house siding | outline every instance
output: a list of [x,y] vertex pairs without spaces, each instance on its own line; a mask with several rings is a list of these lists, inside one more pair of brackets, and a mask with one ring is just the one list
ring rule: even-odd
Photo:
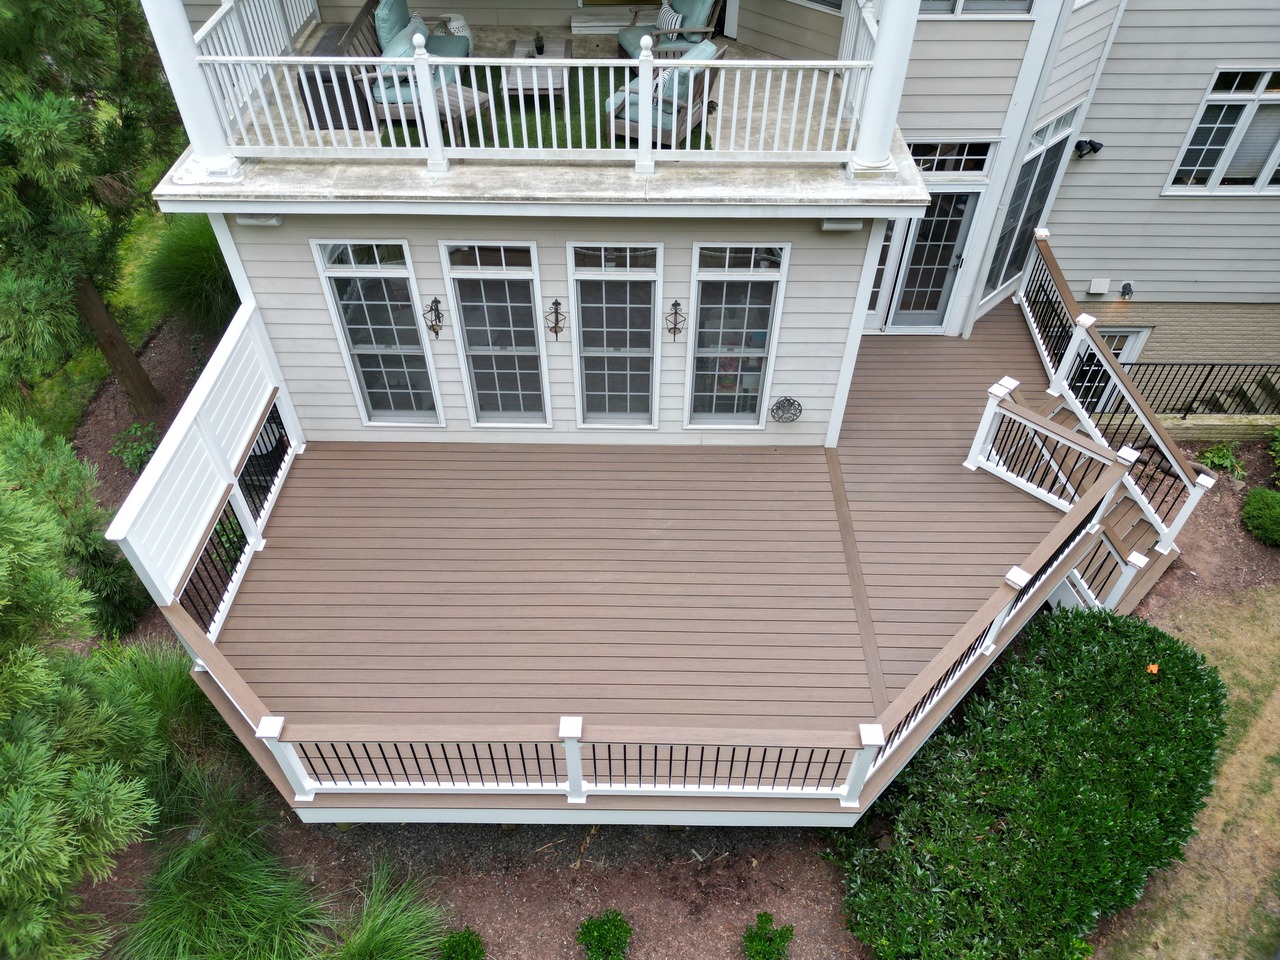
[[1280,66],[1280,7],[1270,0],[1215,6],[1211,16],[1199,0],[1130,0],[1086,119],[1084,134],[1105,144],[1103,153],[1070,163],[1049,220],[1053,247],[1074,292],[1081,297],[1091,277],[1111,277],[1114,300],[1122,280],[1132,281],[1139,301],[1256,302],[1276,303],[1280,298],[1280,255],[1274,239],[1280,234],[1280,204],[1274,196],[1161,196],[1216,68],[1233,65]]
[[220,3],[209,3],[187,2],[184,6],[193,34],[218,11]]
[[922,19],[917,26],[898,118],[899,126],[907,140],[956,139],[967,140],[1000,136],[1033,25],[1030,19]]
[[[235,240],[307,436],[318,440],[475,440],[483,442],[570,442],[823,444],[866,245],[865,233],[822,233],[813,221],[781,221],[755,226],[744,236],[740,221],[611,223],[597,220],[564,220],[530,223],[530,233],[536,234],[541,313],[554,298],[569,304],[566,242],[664,243],[659,310],[665,314],[676,298],[689,310],[693,301],[691,270],[694,243],[791,243],[790,264],[784,280],[782,310],[774,329],[779,340],[768,402],[790,395],[802,403],[805,413],[795,424],[776,424],[766,417],[764,429],[683,428],[690,327],[674,342],[660,331],[659,427],[646,429],[578,428],[573,381],[575,317],[558,341],[547,336],[546,350],[553,428],[471,427],[453,329],[452,294],[443,277],[439,241],[519,242],[525,239],[506,222],[490,218],[330,217],[289,216],[281,228],[233,226]],[[361,239],[408,240],[421,304],[440,296],[446,327],[429,345],[436,370],[436,391],[447,427],[363,426],[309,240]]]
[[778,57],[793,60],[829,59],[837,57],[844,18],[837,14],[782,0],[740,0],[737,40]]
[[1062,43],[1058,51],[1040,107],[1037,126],[1057,116],[1073,104],[1087,97],[1100,61],[1106,48],[1106,42],[1121,6],[1121,0],[1096,0],[1071,12]]

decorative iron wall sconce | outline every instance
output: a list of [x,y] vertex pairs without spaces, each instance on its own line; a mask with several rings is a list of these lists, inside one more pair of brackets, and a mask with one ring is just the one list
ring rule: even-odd
[[435,297],[431,301],[422,314],[428,330],[438,339],[443,325],[441,306],[441,302],[439,298]]
[[682,330],[686,322],[687,318],[683,312],[680,301],[674,299],[670,312],[664,316],[667,332],[671,334],[674,342]]
[[545,314],[548,332],[552,333],[558,342],[558,335],[565,330],[567,316],[563,313],[561,301],[555,298],[552,302],[550,311]]
[[1092,154],[1098,153],[1103,149],[1104,145],[1096,140],[1082,138],[1076,141],[1074,148],[1077,158],[1082,159]]
[[770,409],[770,416],[775,422],[784,423],[794,422],[801,416],[803,409],[800,402],[790,397],[781,397],[773,403]]

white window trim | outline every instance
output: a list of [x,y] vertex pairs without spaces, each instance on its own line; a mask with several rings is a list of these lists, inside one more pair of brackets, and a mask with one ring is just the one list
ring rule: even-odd
[[[446,292],[445,304],[454,338],[471,427],[478,429],[518,429],[544,430],[553,428],[547,353],[543,317],[537,242],[511,242],[500,240],[449,239],[439,241],[442,270]],[[499,277],[532,280],[534,320],[538,350],[545,422],[524,419],[479,421],[472,382],[472,371],[466,355],[465,332],[459,312],[454,309],[455,278],[495,279]],[[522,247],[530,250],[531,268],[456,268],[450,263],[448,251],[450,246],[479,246]]]
[[808,0],[788,0],[788,2],[837,17],[843,17],[847,15],[851,7],[857,8],[855,0],[842,0],[838,9]]
[[[335,238],[331,239],[311,239],[310,243],[341,355],[363,426],[376,427],[441,429],[447,426],[440,388],[430,343],[431,338],[422,317],[422,307],[408,241],[403,239]],[[374,419],[366,407],[364,393],[349,348],[339,305],[334,297],[330,278],[367,276],[372,274],[407,278],[414,312],[416,326],[422,343],[436,411],[436,420]],[[323,249],[328,244],[377,244],[402,246],[405,254],[405,268],[370,267],[335,267],[325,263]]]
[[[733,240],[716,242],[695,242],[692,249],[688,321],[686,325],[687,337],[685,387],[683,402],[683,429],[690,430],[739,431],[764,429],[769,408],[783,317],[791,243],[762,240]],[[691,421],[696,355],[697,324],[700,305],[700,283],[701,279],[720,280],[741,280],[752,277],[777,277],[777,287],[766,358],[765,376],[761,386],[758,417],[755,423],[744,420],[733,422],[702,421],[697,423]],[[698,266],[701,249],[724,247],[772,247],[782,249],[782,258],[778,271],[727,271],[703,270]]]
[[914,138],[907,143],[909,147],[911,142],[922,143],[954,144],[975,143],[985,143],[990,145],[983,169],[979,171],[920,171],[921,178],[931,183],[965,185],[985,185],[990,183],[991,170],[1004,143],[1003,138],[995,137],[957,138],[947,137],[938,138]]
[[[572,343],[573,381],[577,427],[586,430],[657,430],[660,425],[661,364],[663,297],[663,275],[664,245],[660,242],[649,243],[628,241],[624,243],[579,240],[566,242],[566,261],[568,272],[568,313]],[[653,353],[651,383],[651,414],[649,422],[624,420],[587,422],[583,405],[582,360],[577,292],[577,280],[581,278],[652,280],[654,284],[653,327]],[[656,248],[656,266],[654,270],[597,270],[575,267],[574,247]]]
[[976,20],[982,19],[1004,21],[1029,20],[1035,19],[1035,0],[1030,0],[1028,11],[1009,12],[993,10],[978,10],[971,12],[964,12],[965,0],[953,0],[956,8],[951,11],[922,10],[919,15],[919,19],[952,19],[959,17]]
[[[1272,186],[1268,182],[1280,166],[1280,139],[1264,165],[1259,186],[1221,186],[1220,181],[1255,115],[1259,104],[1280,104],[1280,93],[1214,93],[1213,86],[1222,73],[1247,72],[1280,73],[1280,63],[1270,66],[1234,66],[1217,68],[1210,80],[1203,97],[1195,111],[1187,132],[1177,152],[1162,191],[1161,196],[1226,196],[1245,197],[1280,194],[1280,185]],[[1246,105],[1245,109],[1217,164],[1208,185],[1175,185],[1173,181],[1202,119],[1205,109],[1211,103]]]

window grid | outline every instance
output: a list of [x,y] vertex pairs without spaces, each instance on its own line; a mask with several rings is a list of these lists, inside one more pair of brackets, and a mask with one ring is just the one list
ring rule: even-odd
[[1280,185],[1280,70],[1223,70],[1216,74],[1168,181],[1167,188],[1197,192],[1253,193]]
[[402,243],[335,242],[315,244],[353,375],[364,409],[366,419],[437,424],[441,422],[435,399],[428,356],[419,324],[406,248]]
[[922,0],[920,10],[921,14],[1024,14],[1030,11],[1033,0]]
[[654,328],[654,280],[580,278],[577,282],[580,346],[582,361],[582,397],[584,422],[622,418],[650,420],[652,415]]
[[[475,421],[531,420],[546,422],[538,322],[532,278],[469,276],[453,277],[458,319],[461,328],[460,343],[470,375]],[[449,246],[449,264],[456,265],[456,251],[489,251],[472,257],[468,252],[464,268],[481,272],[532,269],[532,253],[529,247],[475,247]]]
[[909,145],[913,158],[922,173],[985,173],[993,144],[989,142],[914,142]]

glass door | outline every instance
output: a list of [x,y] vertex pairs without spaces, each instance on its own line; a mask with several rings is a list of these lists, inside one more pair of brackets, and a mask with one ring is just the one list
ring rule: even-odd
[[962,263],[965,243],[979,194],[967,192],[936,192],[922,220],[896,221],[890,224],[881,253],[881,265],[877,272],[877,288],[871,301],[880,308],[881,330],[904,329],[927,330],[942,328],[957,274]]

